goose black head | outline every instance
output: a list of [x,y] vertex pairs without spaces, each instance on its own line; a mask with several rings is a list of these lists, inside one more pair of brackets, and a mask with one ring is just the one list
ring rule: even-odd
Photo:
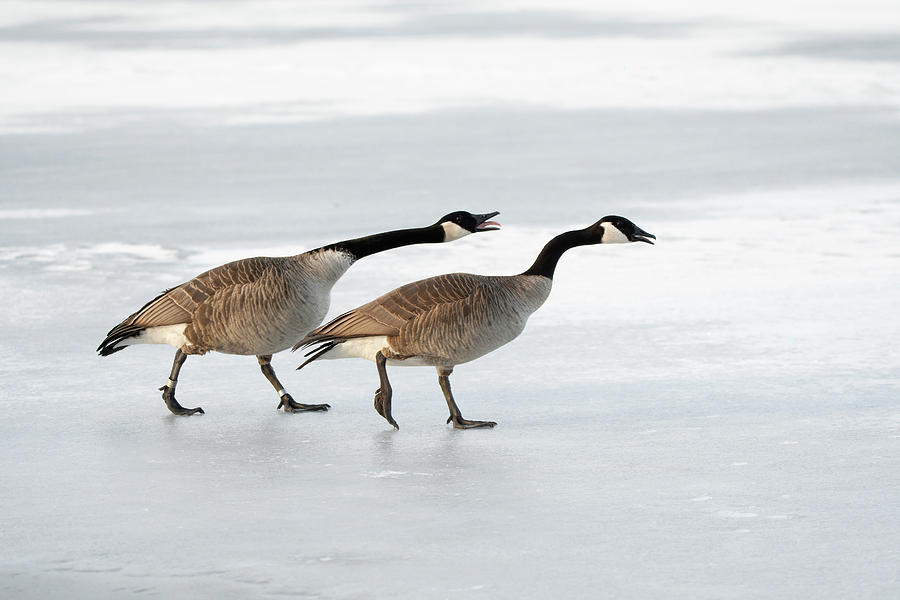
[[628,219],[620,216],[610,215],[603,218],[591,227],[591,232],[593,236],[600,236],[595,243],[619,243],[642,242],[653,244],[652,239],[656,239],[656,236],[645,231],[640,228]]
[[456,211],[441,218],[435,225],[442,227],[444,234],[444,242],[452,241],[473,233],[497,230],[500,228],[500,224],[489,219],[499,214],[499,211],[483,214],[473,214],[466,211]]

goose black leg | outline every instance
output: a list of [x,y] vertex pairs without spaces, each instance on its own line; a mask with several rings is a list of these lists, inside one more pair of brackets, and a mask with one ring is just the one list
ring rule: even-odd
[[188,416],[196,413],[205,414],[204,410],[200,407],[188,409],[180,405],[175,397],[175,390],[177,383],[177,378],[181,368],[186,359],[186,355],[179,348],[176,352],[171,372],[167,384],[158,389],[163,392],[162,396],[165,403],[168,408],[173,414],[181,416]]
[[304,404],[295,402],[293,399],[283,388],[270,364],[272,355],[258,355],[257,358],[261,368],[262,372],[275,389],[279,396],[280,400],[276,410],[283,408],[286,412],[327,411],[331,406],[327,404]]
[[440,386],[443,392],[450,411],[450,416],[447,420],[448,424],[452,422],[455,429],[463,429],[487,427],[493,428],[497,422],[489,421],[480,421],[464,419],[453,397],[448,376],[453,372],[453,368],[445,369],[438,368],[438,373]]
[[392,416],[391,411],[392,388],[387,376],[386,369],[386,359],[380,351],[376,355],[376,364],[380,380],[380,388],[376,391],[374,401],[376,411],[390,423],[396,429],[400,428]]

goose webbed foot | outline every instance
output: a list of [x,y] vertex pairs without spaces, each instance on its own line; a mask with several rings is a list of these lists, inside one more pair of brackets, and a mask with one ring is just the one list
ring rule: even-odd
[[386,369],[386,356],[380,351],[376,353],[375,361],[380,381],[380,387],[375,394],[374,403],[376,411],[390,423],[395,429],[399,430],[399,426],[394,419],[391,412],[392,400],[392,388],[388,379]]
[[163,392],[162,396],[165,403],[168,408],[173,414],[181,416],[188,416],[199,413],[200,414],[205,414],[205,411],[201,407],[191,408],[186,408],[180,405],[178,401],[175,399],[174,388],[166,385],[158,389]]
[[392,416],[391,412],[390,397],[388,396],[379,388],[376,392],[374,398],[374,406],[376,411],[391,424],[394,428],[399,430],[399,426]]
[[449,376],[453,371],[452,367],[438,368],[439,379],[439,383],[450,411],[450,415],[446,422],[448,424],[452,423],[455,429],[486,428],[492,428],[498,424],[492,421],[467,420],[463,418],[453,396],[449,380]]
[[329,404],[306,404],[295,402],[289,394],[285,393],[281,397],[276,410],[283,408],[285,412],[290,413],[320,411],[326,411],[331,408]]
[[460,416],[455,418],[451,415],[446,422],[448,424],[453,423],[453,427],[456,429],[485,428],[492,428],[498,424],[492,421],[482,421],[465,419]]

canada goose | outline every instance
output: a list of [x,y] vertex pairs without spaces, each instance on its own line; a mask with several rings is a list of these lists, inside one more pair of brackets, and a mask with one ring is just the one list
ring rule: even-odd
[[412,244],[450,242],[472,233],[499,229],[499,224],[488,219],[500,213],[476,214],[459,211],[447,215],[429,227],[391,231],[339,242],[289,257],[257,257],[234,261],[207,271],[180,285],[165,291],[112,329],[97,350],[102,357],[134,344],[168,344],[177,348],[169,380],[160,390],[167,407],[176,415],[204,414],[203,408],[184,408],[176,401],[175,392],[178,375],[187,355],[213,351],[242,355],[256,355],[262,372],[281,398],[278,407],[288,412],[328,410],[329,404],[303,404],[295,402],[278,380],[270,363],[273,354],[285,349],[320,323],[329,309],[331,288],[356,260],[378,252]]
[[433,366],[437,368],[439,383],[451,413],[446,422],[459,429],[495,426],[496,422],[464,420],[452,395],[449,378],[455,366],[478,358],[513,340],[522,332],[529,316],[543,304],[549,295],[557,262],[565,251],[577,246],[602,243],[652,242],[655,236],[644,231],[627,219],[617,216],[607,216],[587,228],[558,235],[546,244],[531,267],[521,274],[510,276],[488,276],[460,273],[437,276],[404,285],[362,306],[341,315],[311,332],[292,349],[314,346],[305,356],[311,356],[298,369],[320,358],[364,358],[376,362],[381,387],[375,393],[375,408],[394,428],[399,428],[391,413],[392,389],[387,376],[386,365]]

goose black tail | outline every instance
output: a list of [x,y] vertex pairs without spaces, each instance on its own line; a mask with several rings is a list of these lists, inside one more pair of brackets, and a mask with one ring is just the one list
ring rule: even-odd
[[140,334],[145,328],[140,326],[120,324],[111,330],[101,344],[96,348],[100,356],[107,356],[124,349],[128,346],[126,345],[118,345],[124,340]]
[[339,342],[333,341],[327,341],[319,345],[318,345],[304,355],[305,356],[313,355],[300,365],[297,369],[298,371],[308,364],[316,360],[334,348]]

